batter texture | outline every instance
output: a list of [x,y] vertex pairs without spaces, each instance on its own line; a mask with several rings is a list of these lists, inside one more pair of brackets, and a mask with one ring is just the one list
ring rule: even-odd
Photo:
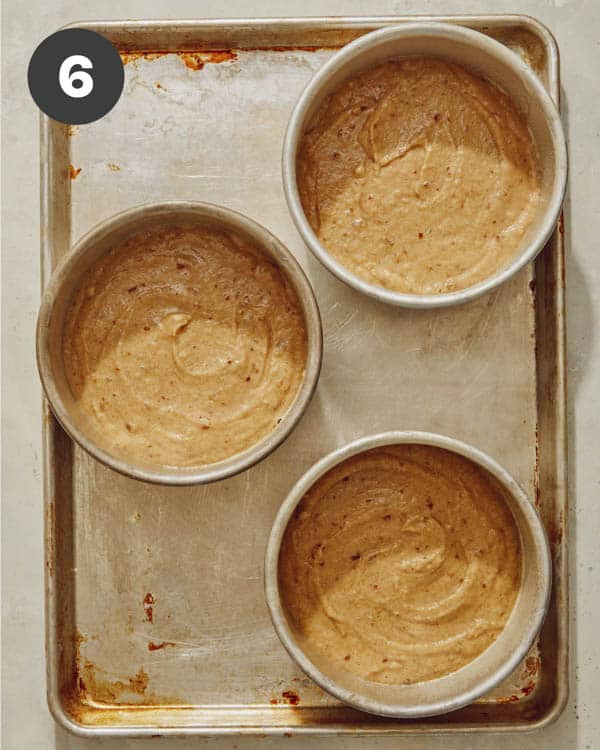
[[350,271],[370,283],[399,292],[419,294],[444,293],[467,288],[490,277],[509,264],[518,253],[537,212],[540,199],[540,184],[537,151],[527,126],[510,99],[489,82],[456,65],[439,59],[408,58],[385,63],[350,79],[324,101],[300,143],[297,161],[297,178],[302,205],[311,226],[327,250]]
[[94,421],[105,447],[114,453],[138,461],[169,466],[193,466],[213,463],[244,451],[273,430],[291,405],[303,380],[307,354],[307,334],[299,298],[281,271],[263,252],[236,236],[205,227],[177,226],[140,233],[112,251],[88,273],[68,311],[63,340],[64,361],[69,384],[82,410]]
[[279,559],[279,577],[282,602],[301,638],[345,669],[368,681],[391,684],[407,684],[431,680],[460,669],[489,647],[507,623],[520,588],[522,565],[520,536],[515,521],[500,492],[481,469],[463,457],[438,448],[418,445],[399,445],[375,449],[350,458],[321,477],[300,502],[286,530]]

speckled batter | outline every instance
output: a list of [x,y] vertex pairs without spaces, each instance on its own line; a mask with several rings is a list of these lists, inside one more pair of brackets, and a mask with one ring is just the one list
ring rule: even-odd
[[301,637],[342,667],[367,680],[390,684],[406,684],[430,680],[462,668],[492,644],[509,618],[520,587],[522,564],[520,536],[516,523],[499,490],[477,465],[451,452],[428,446],[401,445],[374,449],[351,458],[325,474],[302,499],[286,529],[279,560],[279,578],[282,601]]
[[274,429],[291,405],[303,380],[307,355],[307,338],[304,318],[298,297],[280,270],[260,251],[239,238],[209,228],[182,226],[140,233],[112,251],[89,272],[68,311],[64,335],[64,359],[69,384],[82,410],[93,419],[105,447],[115,454],[138,461],[169,466],[193,466],[217,462],[249,448]]
[[411,58],[388,62],[348,80],[324,102],[301,141],[297,162],[299,192],[308,220],[326,249],[354,274],[371,283],[395,291],[418,294],[449,292],[467,288],[499,272],[516,257],[539,208],[540,186],[537,151],[526,124],[511,101],[492,84],[457,65],[437,59]]

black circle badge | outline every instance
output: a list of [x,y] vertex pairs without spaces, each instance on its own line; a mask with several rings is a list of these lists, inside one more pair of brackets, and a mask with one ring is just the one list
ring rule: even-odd
[[89,30],[73,28],[59,31],[46,38],[36,49],[30,61],[28,71],[28,83],[31,95],[40,109],[51,118],[67,124],[85,124],[100,119],[112,109],[121,95],[124,83],[124,71],[121,58],[113,44],[100,34]]

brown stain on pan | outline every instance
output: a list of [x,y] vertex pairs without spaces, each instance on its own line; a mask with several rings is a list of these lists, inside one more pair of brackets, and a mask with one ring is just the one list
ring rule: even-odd
[[298,51],[315,52],[323,50],[336,50],[341,49],[342,45],[326,46],[320,45],[318,46],[283,46],[261,47],[252,47],[244,48],[244,51],[264,51],[283,52]]
[[167,647],[176,647],[177,644],[175,642],[167,641],[163,641],[159,643],[155,643],[149,640],[148,645],[148,651],[155,651],[163,649]]
[[531,681],[524,687],[521,690],[524,696],[528,696],[532,693],[535,688],[536,685],[534,681]]
[[[230,50],[194,51],[183,51],[155,50],[157,51],[133,52],[120,51],[120,55],[124,66],[142,59],[148,61],[153,61],[167,55],[175,55],[190,69],[195,71],[200,70],[207,64],[216,64],[233,61],[237,59],[237,55],[234,51]],[[158,83],[156,88],[164,88]]]
[[181,52],[177,54],[187,67],[193,70],[199,70],[203,68],[205,64],[216,64],[233,61],[237,58],[237,54],[231,50],[216,50],[216,51],[192,53]]
[[[103,671],[90,660],[81,658],[81,645],[90,639],[77,630],[73,639],[74,654],[70,682],[61,689],[61,701],[64,709],[73,720],[90,726],[114,724],[114,708],[146,710],[152,707],[160,707],[166,705],[176,706],[184,708],[188,705],[173,696],[164,696],[148,691],[149,676],[142,665],[134,676],[113,680],[101,678]],[[126,701],[115,703],[122,696],[143,696],[143,702]]]
[[532,656],[534,657],[527,657],[525,661],[525,667],[526,675],[531,676],[535,675],[539,671],[540,665],[540,661],[539,657]]
[[281,697],[277,696],[279,695],[271,697],[269,701],[271,705],[288,705],[293,707],[297,706],[300,702],[300,698],[298,694],[295,690],[288,689],[281,692]]
[[56,549],[55,550],[54,518],[55,512],[54,501],[49,501],[45,508],[46,550],[45,555],[45,565],[47,569],[49,577],[52,578],[54,574]]
[[204,62],[201,58],[199,54],[193,53],[179,53],[179,57],[188,68],[192,70],[201,70],[204,66]]
[[563,513],[561,510],[558,521],[550,520],[547,525],[547,531],[550,544],[554,551],[561,546],[563,538],[563,532],[564,522]]
[[171,53],[167,51],[147,51],[145,52],[139,51],[137,52],[120,52],[120,56],[123,64],[123,66],[141,59],[152,61],[158,59],[163,56]]
[[149,677],[142,666],[133,677],[126,678],[126,681],[118,680],[113,681],[100,679],[98,675],[98,671],[94,663],[86,661],[78,677],[78,688],[80,699],[90,698],[95,701],[102,703],[113,703],[124,693],[131,693],[142,696],[148,687]]
[[[219,64],[225,62],[234,62],[238,57],[238,52],[230,49],[221,50],[183,50],[179,51],[165,50],[131,51],[121,50],[120,56],[124,66],[141,60],[154,61],[168,55],[175,55],[191,70],[199,71],[207,64]],[[334,51],[340,49],[342,45],[326,46],[289,46],[255,47],[242,48],[244,52],[253,51],[278,52],[286,52],[301,51],[313,53],[322,50],[330,50]],[[162,85],[157,83],[156,88],[165,89]]]
[[156,600],[152,593],[148,592],[145,596],[143,600],[143,605],[145,613],[146,620],[151,623],[153,623],[153,606],[156,602]]
[[497,699],[497,703],[501,704],[515,702],[520,700],[520,696],[514,694],[506,697],[501,697]]
[[[539,472],[540,464],[539,432],[539,425],[536,425],[535,430],[535,456],[533,480],[534,488],[534,503],[537,508],[541,508],[541,489]],[[537,339],[536,337],[535,350],[535,357],[537,362]]]
[[298,705],[300,701],[299,695],[293,690],[286,690],[282,692],[282,697],[285,703],[289,705],[294,706]]
[[245,47],[238,50],[229,49],[213,50],[200,50],[196,49],[180,50],[173,50],[159,49],[146,51],[121,49],[119,53],[124,66],[139,60],[153,61],[167,55],[176,55],[185,62],[185,57],[197,57],[204,63],[221,63],[236,60],[239,52],[261,51],[270,52],[285,52],[302,51],[314,53],[318,51],[337,50],[344,46],[336,44],[329,46],[325,45],[273,46],[267,46]]
[[87,637],[82,634],[79,630],[75,630],[72,646],[73,651],[72,662],[69,662],[68,652],[66,648],[61,648],[61,676],[63,676],[64,681],[61,686],[60,691],[62,702],[69,713],[73,714],[80,701],[81,690],[84,685],[80,681],[79,677],[81,662],[81,644],[87,641]]
[[82,170],[81,168],[75,168],[73,164],[69,164],[69,176],[71,180],[75,180],[78,176]]
[[113,163],[108,163],[107,166],[111,171],[116,172],[121,171],[121,167],[117,164]]

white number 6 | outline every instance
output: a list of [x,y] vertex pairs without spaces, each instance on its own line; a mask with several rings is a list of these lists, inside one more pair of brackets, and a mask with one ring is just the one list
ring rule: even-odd
[[[73,67],[77,65],[85,69],[93,69],[92,61],[88,57],[81,55],[71,55],[64,60],[61,65],[59,71],[59,83],[62,90],[67,96],[75,98],[83,98],[90,94],[94,86],[94,82],[92,76],[83,70],[79,70],[71,72]],[[78,80],[81,84],[78,88],[72,84]]]

